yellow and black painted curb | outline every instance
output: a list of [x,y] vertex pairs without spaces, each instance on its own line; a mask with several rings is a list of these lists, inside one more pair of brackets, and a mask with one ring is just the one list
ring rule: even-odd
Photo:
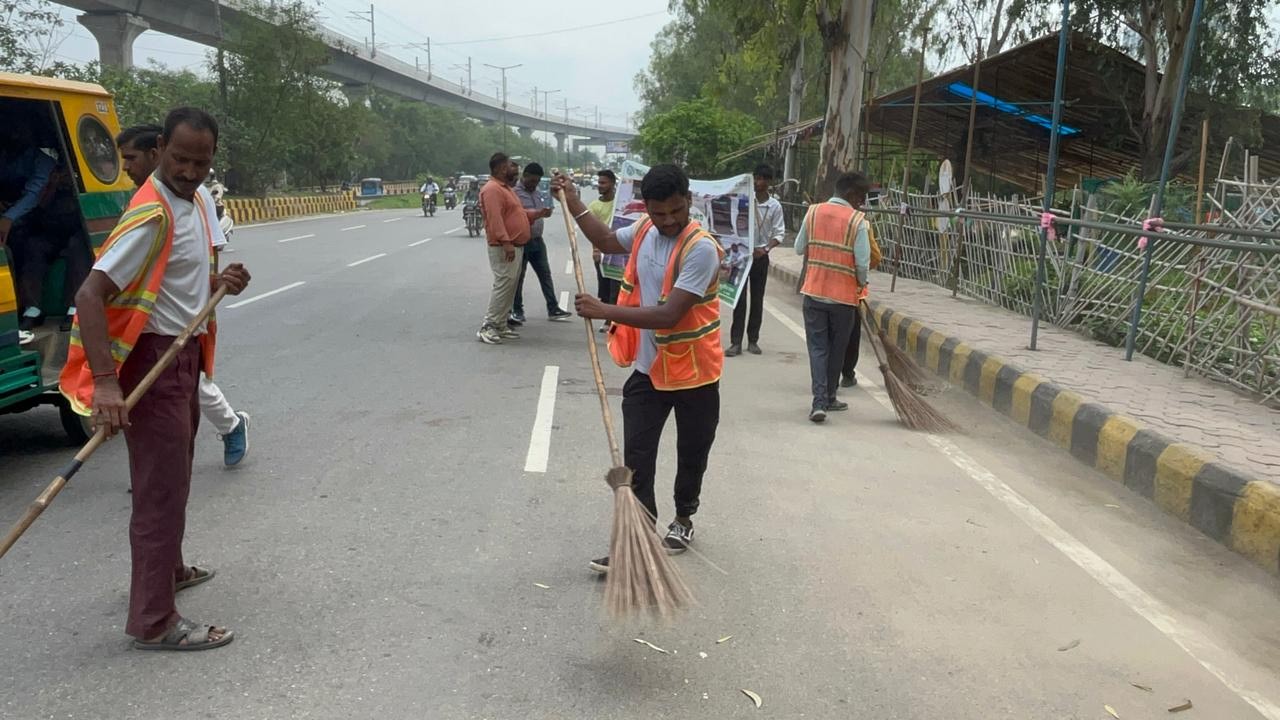
[[294,197],[290,196],[260,198],[228,198],[224,203],[237,225],[244,225],[294,217],[349,211],[357,209],[357,203],[351,193],[328,195]]
[[[1086,396],[1021,368],[893,309],[884,300],[869,303],[877,324],[884,329],[889,340],[915,357],[922,366],[976,396],[981,402],[1004,414],[1192,526],[1273,573],[1280,574],[1280,485],[1264,478],[1256,478],[1217,460],[1212,452],[1169,437]],[[772,264],[770,273],[794,286],[798,279],[797,272]]]

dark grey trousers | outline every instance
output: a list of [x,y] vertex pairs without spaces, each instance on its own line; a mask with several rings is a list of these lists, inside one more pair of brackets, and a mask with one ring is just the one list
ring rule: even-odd
[[806,296],[803,301],[803,311],[810,367],[814,408],[826,408],[831,401],[835,400],[839,379],[850,337],[853,330],[856,308],[848,305],[823,303]]

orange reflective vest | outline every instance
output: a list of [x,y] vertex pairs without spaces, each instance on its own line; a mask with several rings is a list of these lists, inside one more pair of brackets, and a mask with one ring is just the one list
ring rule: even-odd
[[[654,330],[657,347],[657,356],[648,373],[653,386],[659,390],[669,391],[696,388],[716,382],[720,379],[723,363],[720,331],[719,273],[718,271],[703,296],[672,328]],[[700,239],[707,238],[714,243],[718,254],[722,255],[719,243],[696,222],[691,220],[679,236],[665,271],[662,294],[657,304],[665,303],[679,275],[679,269],[688,253]],[[619,289],[617,306],[640,307],[641,301],[638,285],[637,264],[641,246],[654,223],[645,215],[637,221],[633,244]],[[638,328],[612,323],[607,346],[616,364],[622,367],[630,367],[637,355],[640,332]]]
[[[105,309],[112,356],[117,374],[146,327],[162,284],[174,239],[172,209],[156,186],[160,180],[153,175],[134,195],[128,207],[99,251],[100,258],[122,235],[147,223],[155,223],[156,230],[146,262],[138,276],[107,302]],[[78,314],[71,333],[67,359],[59,379],[60,390],[75,411],[82,415],[89,415],[92,407],[94,382],[80,336]],[[202,371],[212,377],[216,338],[216,322],[211,314],[205,334],[198,337],[202,354]],[[213,249],[213,234],[203,209],[198,207],[199,218],[204,226],[209,246],[211,284],[216,278],[216,261]]]
[[806,270],[801,293],[811,297],[847,305],[856,305],[864,296],[857,279],[854,252],[854,243],[860,226],[866,223],[868,234],[872,229],[862,212],[838,203],[826,202],[812,206],[804,219],[807,241],[805,256]]

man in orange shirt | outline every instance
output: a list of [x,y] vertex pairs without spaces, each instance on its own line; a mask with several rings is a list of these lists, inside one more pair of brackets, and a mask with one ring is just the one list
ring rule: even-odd
[[531,221],[551,216],[551,209],[525,210],[513,188],[518,176],[518,166],[506,154],[499,152],[492,155],[489,163],[491,174],[490,181],[485,183],[480,193],[480,207],[484,217],[489,261],[494,278],[490,301],[484,321],[476,337],[485,344],[501,344],[504,339],[514,339],[520,336],[509,327],[508,320],[512,308],[520,272],[523,265],[523,247],[531,238]]

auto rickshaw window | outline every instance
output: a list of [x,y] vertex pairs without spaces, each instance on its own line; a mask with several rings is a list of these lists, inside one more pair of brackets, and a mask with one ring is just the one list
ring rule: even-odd
[[83,115],[78,123],[78,143],[81,154],[90,171],[103,184],[109,185],[115,182],[119,175],[120,162],[111,133],[99,119],[91,115]]

